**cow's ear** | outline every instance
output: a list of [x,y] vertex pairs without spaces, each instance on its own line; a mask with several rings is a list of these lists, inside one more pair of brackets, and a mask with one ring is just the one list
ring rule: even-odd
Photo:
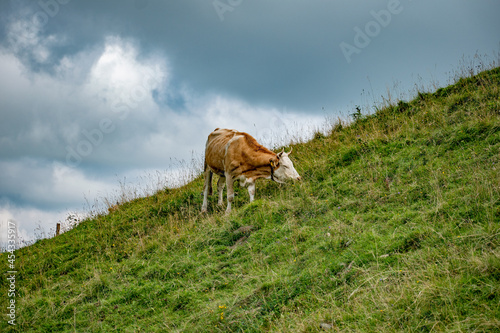
[[279,166],[279,158],[277,159],[271,158],[270,161],[270,165],[274,168],[280,167]]
[[279,153],[278,152],[277,157],[280,158],[281,158],[281,157],[284,153],[284,149]]

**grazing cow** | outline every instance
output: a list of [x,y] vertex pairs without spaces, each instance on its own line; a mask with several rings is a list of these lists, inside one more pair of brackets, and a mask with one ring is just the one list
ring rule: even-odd
[[219,197],[218,202],[219,206],[223,204],[223,188],[227,183],[227,206],[226,213],[231,212],[231,206],[234,196],[233,184],[235,180],[239,181],[241,186],[248,186],[248,190],[251,203],[254,199],[255,191],[255,181],[260,178],[270,179],[277,182],[282,183],[289,179],[296,180],[300,180],[301,178],[295,169],[292,162],[288,157],[292,152],[285,153],[284,150],[277,154],[262,146],[249,134],[228,129],[221,129],[217,128],[208,137],[206,144],[204,174],[205,172],[204,195],[202,208],[202,212],[207,212],[207,197],[212,194],[212,172],[220,176],[217,184]]

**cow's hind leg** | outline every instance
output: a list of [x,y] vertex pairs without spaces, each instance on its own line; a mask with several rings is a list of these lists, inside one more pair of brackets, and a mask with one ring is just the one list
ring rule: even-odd
[[250,199],[250,202],[252,202],[254,201],[255,191],[255,183],[253,180],[248,186],[248,191]]
[[217,184],[218,194],[218,205],[221,206],[223,205],[223,190],[225,186],[226,180],[227,179],[223,176],[220,176],[220,177]]
[[232,178],[233,177],[226,177],[227,191],[227,203],[226,214],[229,214],[231,211],[231,205],[234,198],[234,191],[233,187],[234,181]]
[[205,167],[205,179],[203,195],[204,196],[203,201],[202,208],[201,212],[207,212],[208,202],[208,195],[212,195],[212,173],[210,169],[206,165]]

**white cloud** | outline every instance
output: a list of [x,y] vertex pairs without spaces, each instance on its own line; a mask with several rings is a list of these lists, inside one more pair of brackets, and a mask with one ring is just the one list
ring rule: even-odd
[[138,60],[138,49],[129,41],[125,41],[117,37],[108,37],[106,41],[104,50],[90,70],[88,81],[83,88],[85,96],[102,101],[108,111],[119,113],[122,118],[130,112],[136,112],[141,111],[141,116],[157,108],[152,96],[153,89],[167,88],[169,76],[165,58],[154,57]]
[[[232,98],[217,96],[212,96],[212,98],[205,100],[203,105],[199,106],[198,115],[202,117],[205,128],[209,130],[207,134],[216,128],[233,128],[241,131],[245,131],[254,136],[260,143],[269,147],[275,147],[285,145],[293,141],[303,141],[311,138],[312,134],[316,131],[322,128],[325,122],[325,117],[318,115],[309,115],[289,110],[285,108],[281,109],[274,107],[257,107],[243,101]],[[205,114],[202,110],[206,110]]]
[[48,207],[69,208],[83,201],[85,193],[97,193],[105,190],[113,185],[106,179],[98,179],[92,178],[84,174],[82,170],[71,168],[58,162],[44,162],[37,159],[25,159],[13,161],[0,161],[0,169],[2,173],[2,194],[5,196],[15,198],[20,202],[29,203],[34,206],[41,207]]
[[32,61],[38,64],[46,64],[51,60],[52,54],[51,50],[54,46],[63,45],[66,39],[63,34],[53,35],[55,34],[44,34],[44,27],[47,22],[42,20],[39,12],[33,12],[28,8],[24,8],[18,17],[11,20],[6,29],[7,40],[9,44],[9,48],[17,55],[21,58],[28,61]]

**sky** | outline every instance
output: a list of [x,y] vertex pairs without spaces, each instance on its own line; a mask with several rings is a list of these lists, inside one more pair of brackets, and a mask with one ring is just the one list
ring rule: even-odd
[[65,222],[69,212],[83,214],[99,210],[111,203],[182,183],[201,170],[206,136],[216,128],[232,128],[247,132],[270,148],[309,139],[314,131],[325,129],[332,119],[346,118],[358,104],[366,114],[383,100],[409,99],[417,89],[431,90],[451,83],[456,74],[472,64],[477,54],[490,61],[497,61],[500,48],[500,2],[493,0],[363,0],[195,0],[187,1],[123,0],[1,0],[0,5],[0,217],[1,243],[5,244],[9,222],[17,225],[19,238],[25,242],[53,234],[57,221]]

